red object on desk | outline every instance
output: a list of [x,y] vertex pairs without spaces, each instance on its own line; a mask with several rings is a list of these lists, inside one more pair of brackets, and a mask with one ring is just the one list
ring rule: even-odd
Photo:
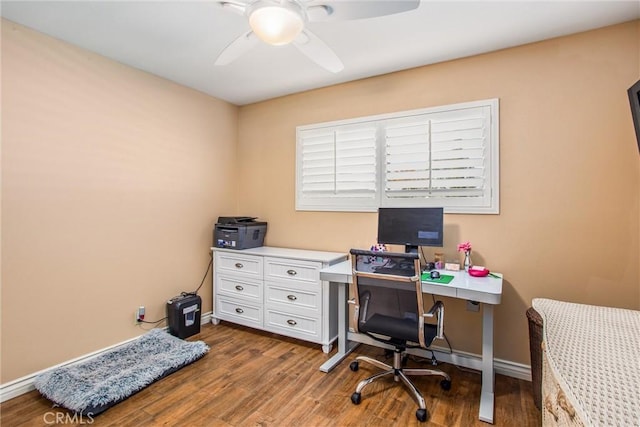
[[471,276],[478,277],[483,277],[487,276],[490,272],[491,271],[485,268],[475,268],[471,267],[468,272]]

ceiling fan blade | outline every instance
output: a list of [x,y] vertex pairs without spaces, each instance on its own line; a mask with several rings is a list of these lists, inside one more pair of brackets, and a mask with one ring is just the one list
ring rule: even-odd
[[232,62],[256,45],[259,40],[257,36],[250,29],[232,42],[223,50],[215,61],[214,65],[226,65]]
[[373,1],[351,0],[313,0],[307,4],[307,13],[309,21],[330,21],[363,19],[395,14],[417,9],[420,4],[420,0],[377,0]]
[[223,9],[232,11],[243,16],[247,6],[246,2],[238,0],[222,0],[217,2]]
[[342,71],[344,67],[343,63],[333,51],[320,39],[316,35],[305,29],[292,43],[304,54],[310,59],[322,67],[331,72],[336,73]]

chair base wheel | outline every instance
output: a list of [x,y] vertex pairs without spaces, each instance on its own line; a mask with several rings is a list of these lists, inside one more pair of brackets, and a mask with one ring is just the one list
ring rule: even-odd
[[427,419],[427,413],[426,409],[418,409],[416,412],[416,418],[421,422],[425,422]]
[[361,393],[354,392],[351,396],[351,400],[353,404],[358,405],[361,403]]
[[451,389],[451,381],[445,379],[440,382],[440,385],[443,390],[447,391]]
[[358,371],[359,367],[359,365],[358,361],[352,361],[349,366],[351,370],[351,371],[355,372]]

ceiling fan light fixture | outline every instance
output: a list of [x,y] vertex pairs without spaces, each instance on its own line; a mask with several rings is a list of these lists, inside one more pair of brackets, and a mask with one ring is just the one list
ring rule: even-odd
[[304,26],[304,22],[303,11],[297,3],[293,2],[280,3],[276,4],[268,1],[258,1],[252,4],[248,13],[250,26],[253,31],[259,38],[267,43],[274,45],[284,45],[292,42],[300,33]]

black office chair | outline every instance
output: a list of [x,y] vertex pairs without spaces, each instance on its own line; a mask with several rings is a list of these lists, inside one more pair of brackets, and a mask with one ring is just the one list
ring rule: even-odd
[[[442,389],[449,390],[451,386],[450,377],[443,371],[431,369],[403,368],[407,348],[428,348],[436,337],[443,338],[444,304],[439,300],[426,312],[424,311],[419,254],[409,253],[376,252],[353,249],[350,251],[353,267],[354,298],[349,301],[354,307],[354,327],[356,332],[363,333],[378,341],[394,347],[392,366],[372,358],[359,355],[350,365],[350,369],[355,372],[359,369],[359,362],[366,362],[385,370],[359,382],[350,399],[356,405],[361,403],[361,393],[367,385],[384,376],[393,375],[396,382],[401,380],[420,406],[415,415],[419,421],[426,421],[428,417],[425,401],[421,393],[406,375],[435,375],[443,377],[440,383]],[[424,322],[428,317],[436,320],[435,324]]]

